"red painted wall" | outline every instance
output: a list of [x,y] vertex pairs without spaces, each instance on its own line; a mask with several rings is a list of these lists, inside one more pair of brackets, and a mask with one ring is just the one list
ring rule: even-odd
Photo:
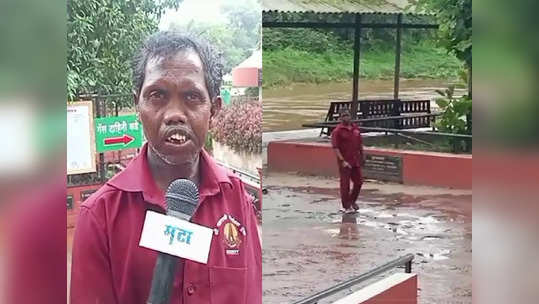
[[232,75],[233,81],[232,79],[233,86],[238,87],[258,87],[259,83],[258,82],[258,68],[254,67],[247,67],[245,68],[237,68],[232,70]]
[[382,292],[370,299],[366,301],[361,302],[361,304],[417,304],[417,275],[410,278],[399,284],[397,284],[390,288]]
[[417,304],[417,274],[396,273],[385,278],[370,284],[361,289],[334,302],[334,304]]
[[269,142],[267,152],[267,161],[269,170],[279,172],[286,172],[295,171],[307,174],[330,176],[337,176],[338,174],[336,157],[329,144],[315,143],[283,142]]
[[73,207],[67,210],[67,228],[74,228],[76,221],[79,211],[80,206],[82,203],[82,194],[87,191],[95,191],[100,188],[103,184],[93,184],[95,185],[73,186],[67,186],[66,196],[73,196]]
[[405,153],[403,163],[403,177],[406,184],[412,184],[427,185],[466,189],[472,189],[472,155],[455,155],[444,153],[422,152],[409,151]]
[[[90,184],[92,185],[70,186],[67,187],[66,196],[71,196],[73,199],[73,204],[72,208],[67,210],[67,228],[73,228],[75,225],[81,203],[82,203],[82,193],[89,191],[94,191],[100,188],[104,184]],[[118,163],[125,167],[127,166],[132,159],[136,156],[138,149],[132,148],[134,149],[129,149],[114,151],[108,151],[104,153],[104,161],[107,163]]]
[[[403,183],[408,184],[423,185],[467,189],[472,189],[472,155],[466,155],[443,153],[372,148],[365,148],[365,152],[402,157]],[[329,143],[310,143],[282,141],[276,141],[268,143],[268,170],[278,172],[298,172],[306,174],[329,176],[338,176],[336,157]]]

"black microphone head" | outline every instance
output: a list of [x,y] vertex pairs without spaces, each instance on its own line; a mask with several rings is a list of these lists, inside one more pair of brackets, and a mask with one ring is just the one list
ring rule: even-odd
[[191,181],[187,179],[177,179],[172,182],[167,189],[165,196],[167,207],[167,214],[176,217],[187,220],[189,220],[193,214],[199,201],[199,192],[197,186]]

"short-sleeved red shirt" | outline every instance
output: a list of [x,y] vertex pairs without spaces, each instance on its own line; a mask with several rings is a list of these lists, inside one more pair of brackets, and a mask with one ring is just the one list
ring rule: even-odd
[[[163,193],[154,182],[147,160],[147,144],[140,153],[125,169],[110,180],[81,206],[75,233],[72,257],[71,304],[102,303],[107,304],[146,303],[150,288],[155,264],[158,252],[138,246],[147,209],[165,213],[166,207]],[[262,303],[261,247],[254,210],[239,178],[217,165],[206,152],[202,150],[200,166],[201,177],[199,206],[192,217],[192,222],[215,229],[207,265],[185,259],[176,276],[170,302],[175,304],[246,303]]]
[[348,126],[341,123],[333,130],[331,135],[332,147],[339,149],[345,161],[349,163],[352,166],[360,166],[360,152],[362,152],[362,140],[360,130],[357,125],[352,123]]

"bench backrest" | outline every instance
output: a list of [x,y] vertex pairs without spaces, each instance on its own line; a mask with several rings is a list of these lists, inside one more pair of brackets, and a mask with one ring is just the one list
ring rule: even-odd
[[[392,116],[398,116],[402,114],[412,113],[417,114],[431,114],[430,100],[411,100],[377,99],[375,100],[360,100],[359,103],[357,113],[356,112],[358,118],[376,118]],[[351,109],[351,101],[331,101],[325,120],[325,122],[331,122],[338,121],[341,109],[345,108],[349,110]],[[413,119],[409,122],[405,120],[403,127],[409,126],[411,128],[415,127],[416,123],[420,127],[429,124],[429,118],[422,118],[420,119]],[[381,122],[373,123],[372,126],[381,127],[397,127],[394,121],[389,121],[387,122]],[[323,128],[320,134],[331,134],[332,128]]]
[[[430,104],[430,100],[404,100],[382,99],[377,100],[360,100],[358,106],[357,117],[366,118],[371,118],[393,116],[397,116],[401,114],[412,113],[420,113],[429,114],[431,113]],[[351,101],[331,101],[325,121],[338,121],[340,110],[344,108],[351,110]]]

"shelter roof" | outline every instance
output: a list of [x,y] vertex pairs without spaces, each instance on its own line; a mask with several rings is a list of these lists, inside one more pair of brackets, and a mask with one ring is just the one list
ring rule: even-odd
[[276,12],[299,13],[350,13],[373,14],[404,14],[425,15],[422,13],[416,13],[412,1],[406,0],[263,0],[262,3],[263,12]]

